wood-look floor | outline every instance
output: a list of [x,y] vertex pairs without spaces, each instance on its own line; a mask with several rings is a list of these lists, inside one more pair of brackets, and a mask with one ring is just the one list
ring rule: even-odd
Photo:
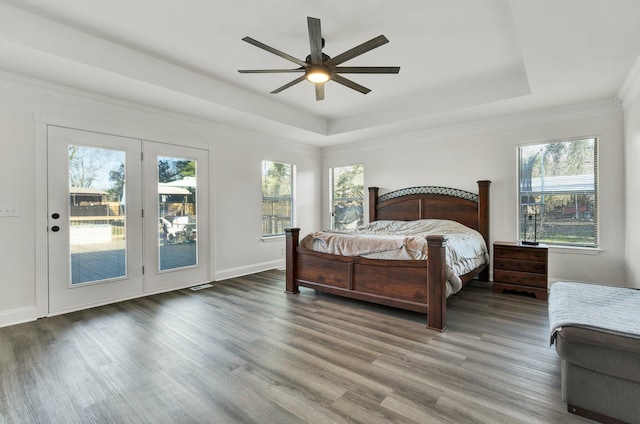
[[424,315],[343,299],[302,288],[300,295],[284,295],[284,272],[272,271],[215,283],[213,288],[197,291],[181,290],[0,329],[0,423],[368,423],[583,423],[589,421],[567,413],[560,397],[559,358],[549,344],[547,303],[524,296],[491,293],[488,283],[473,282],[448,300],[448,332],[438,333],[426,329]]

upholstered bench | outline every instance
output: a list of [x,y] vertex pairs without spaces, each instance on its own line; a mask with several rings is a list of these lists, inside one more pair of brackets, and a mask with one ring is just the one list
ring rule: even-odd
[[559,281],[551,286],[549,298],[549,319],[552,345],[555,341],[557,352],[561,359],[561,380],[562,400],[568,404],[568,411],[597,421],[612,423],[619,422],[640,423],[640,291],[635,289]]

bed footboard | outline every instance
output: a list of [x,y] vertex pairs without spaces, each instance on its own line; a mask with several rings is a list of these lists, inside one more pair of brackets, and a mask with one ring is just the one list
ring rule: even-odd
[[428,236],[428,261],[394,260],[384,260],[342,256],[316,252],[299,247],[299,228],[287,228],[286,233],[286,293],[294,294],[299,292],[299,286],[308,287],[324,292],[413,311],[427,313],[427,328],[442,331],[446,330],[446,283],[445,270],[446,242],[442,236]]

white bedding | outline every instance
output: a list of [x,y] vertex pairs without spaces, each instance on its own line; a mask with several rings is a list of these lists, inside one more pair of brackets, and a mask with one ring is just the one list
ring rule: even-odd
[[443,235],[447,243],[446,260],[447,296],[461,290],[462,282],[459,277],[484,264],[488,264],[489,258],[487,246],[480,233],[455,221],[425,219],[414,221],[377,221],[363,225],[352,231],[328,231],[311,233],[301,240],[300,246],[314,251],[345,256],[358,256],[376,259],[415,260],[425,260],[427,256],[427,235]]

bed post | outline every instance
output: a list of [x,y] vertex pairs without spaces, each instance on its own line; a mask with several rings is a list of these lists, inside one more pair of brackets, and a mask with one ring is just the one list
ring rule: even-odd
[[298,285],[296,284],[297,264],[297,248],[299,240],[299,236],[300,228],[285,228],[286,260],[286,288],[285,293],[290,294],[294,294],[299,293]]
[[377,205],[378,193],[379,187],[369,187],[369,222],[373,222],[377,220]]
[[427,255],[428,259],[427,278],[427,328],[443,332],[446,330],[446,266],[445,262],[446,256],[446,242],[443,236],[427,236]]
[[[479,231],[485,240],[488,250],[490,247],[489,225],[490,219],[490,212],[489,189],[491,181],[487,180],[477,181],[478,185],[479,202],[478,207],[478,215]],[[489,266],[487,265],[479,274],[479,279],[482,281],[489,281]]]

